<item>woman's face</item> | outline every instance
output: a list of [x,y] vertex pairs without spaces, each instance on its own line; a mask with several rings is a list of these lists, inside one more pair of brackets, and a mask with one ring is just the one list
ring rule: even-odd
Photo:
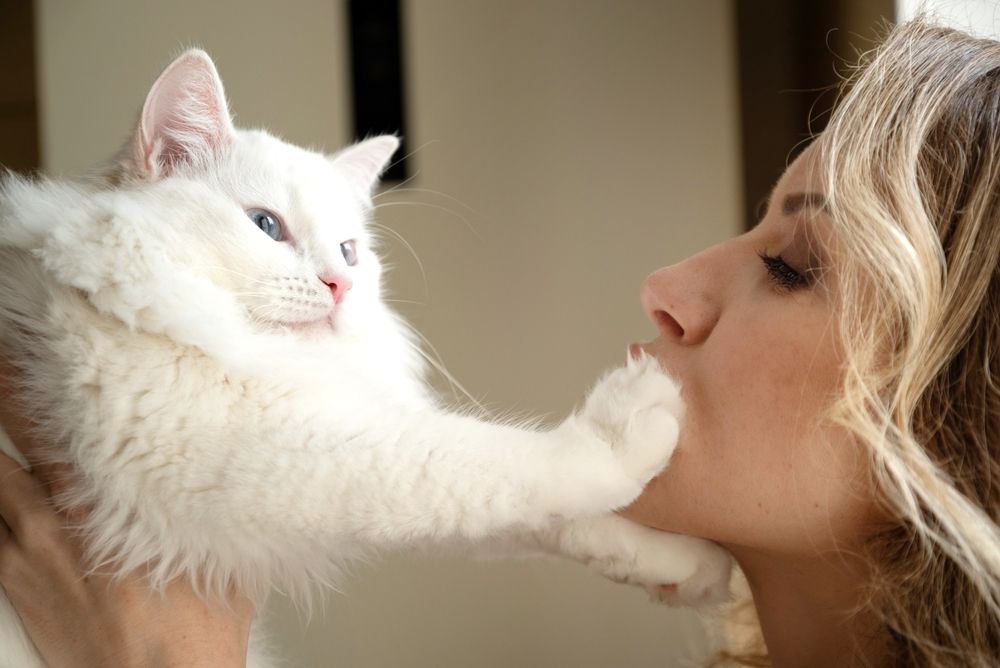
[[660,332],[654,340],[640,345],[681,382],[688,409],[680,440],[669,466],[623,514],[648,526],[710,538],[734,550],[744,548],[803,555],[857,544],[864,527],[875,516],[862,449],[843,431],[823,419],[841,384],[833,285],[837,275],[831,223],[823,211],[823,191],[816,177],[818,152],[812,147],[790,166],[773,191],[765,217],[750,232],[708,249],[682,263],[657,270],[647,278],[640,293],[643,307]]

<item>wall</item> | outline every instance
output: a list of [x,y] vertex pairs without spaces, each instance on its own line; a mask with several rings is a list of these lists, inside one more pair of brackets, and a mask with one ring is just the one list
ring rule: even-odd
[[15,0],[0,0],[0,81],[4,82],[0,89],[0,167],[22,172],[38,169],[39,164],[38,133],[33,33],[33,7],[31,3]]
[[[657,0],[412,0],[404,3],[410,140],[415,179],[379,200],[378,220],[406,239],[423,268],[403,243],[388,238],[393,299],[434,345],[450,372],[476,397],[499,411],[558,417],[570,409],[601,370],[623,359],[625,344],[653,334],[638,305],[638,286],[647,273],[738,232],[740,216],[735,56],[730,2],[723,0],[661,2]],[[348,140],[343,0],[182,2],[37,0],[43,162],[51,171],[77,171],[109,156],[127,135],[149,83],[180,47],[201,44],[215,56],[239,125],[266,126],[293,142],[335,148]],[[641,593],[604,582],[577,565],[558,563],[487,563],[397,557],[362,568],[307,626],[280,600],[271,607],[271,624],[295,665],[537,667],[665,666],[705,647],[695,616],[651,605]]]
[[918,14],[924,13],[948,26],[963,30],[979,36],[1000,39],[1000,5],[994,0],[897,0],[897,20],[901,21],[912,18]]

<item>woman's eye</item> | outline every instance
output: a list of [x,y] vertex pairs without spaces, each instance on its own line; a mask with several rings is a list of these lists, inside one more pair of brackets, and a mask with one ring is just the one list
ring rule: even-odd
[[246,214],[255,225],[271,238],[276,241],[281,241],[284,235],[282,225],[278,216],[274,213],[264,209],[252,208],[246,210]]
[[340,248],[345,260],[349,266],[356,266],[358,259],[356,249],[356,240],[352,239],[341,243]]
[[811,278],[808,271],[802,272],[792,267],[780,256],[770,256],[764,251],[759,251],[758,255],[764,264],[769,277],[776,286],[784,290],[793,290],[810,286]]

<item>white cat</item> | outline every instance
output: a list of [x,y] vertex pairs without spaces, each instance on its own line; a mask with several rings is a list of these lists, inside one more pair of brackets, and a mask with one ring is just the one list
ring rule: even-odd
[[[306,601],[313,584],[334,582],[345,563],[372,550],[434,546],[503,552],[560,552],[593,565],[610,577],[650,586],[678,582],[677,597],[695,603],[719,597],[726,591],[730,559],[706,541],[651,531],[609,513],[629,503],[666,464],[676,442],[682,406],[678,389],[650,358],[630,362],[601,380],[580,411],[550,431],[496,424],[442,409],[422,380],[422,365],[404,326],[380,299],[380,268],[366,224],[376,179],[397,147],[394,137],[375,137],[328,157],[289,145],[263,132],[233,128],[220,80],[207,55],[188,51],[167,68],[150,90],[134,136],[105,180],[88,184],[7,177],[0,183],[0,343],[24,377],[21,394],[39,418],[54,459],[70,463],[79,474],[58,503],[92,508],[83,525],[93,563],[121,570],[148,564],[154,586],[176,576],[189,577],[210,595],[233,583],[259,601],[275,585]],[[0,664],[17,668],[41,665],[5,599],[0,598]],[[266,665],[264,656],[253,654],[250,665]]]

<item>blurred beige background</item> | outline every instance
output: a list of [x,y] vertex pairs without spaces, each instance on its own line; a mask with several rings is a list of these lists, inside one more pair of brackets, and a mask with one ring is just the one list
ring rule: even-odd
[[[742,227],[733,11],[728,0],[409,0],[403,2],[408,131],[415,177],[402,191],[379,198],[378,221],[403,235],[422,264],[397,239],[387,239],[392,298],[435,347],[449,370],[477,398],[498,411],[558,417],[570,409],[601,370],[622,360],[626,343],[653,334],[638,305],[638,288],[645,274],[738,232]],[[295,143],[334,149],[350,141],[344,0],[176,2],[38,0],[37,57],[43,166],[50,172],[75,172],[107,158],[127,136],[149,84],[183,46],[201,45],[215,57],[240,126],[263,126]],[[654,606],[641,593],[605,582],[573,563],[484,563],[398,556],[360,569],[308,624],[279,598],[268,611],[271,628],[291,665],[370,667],[634,667],[688,665],[706,649],[705,635],[693,614]]]

